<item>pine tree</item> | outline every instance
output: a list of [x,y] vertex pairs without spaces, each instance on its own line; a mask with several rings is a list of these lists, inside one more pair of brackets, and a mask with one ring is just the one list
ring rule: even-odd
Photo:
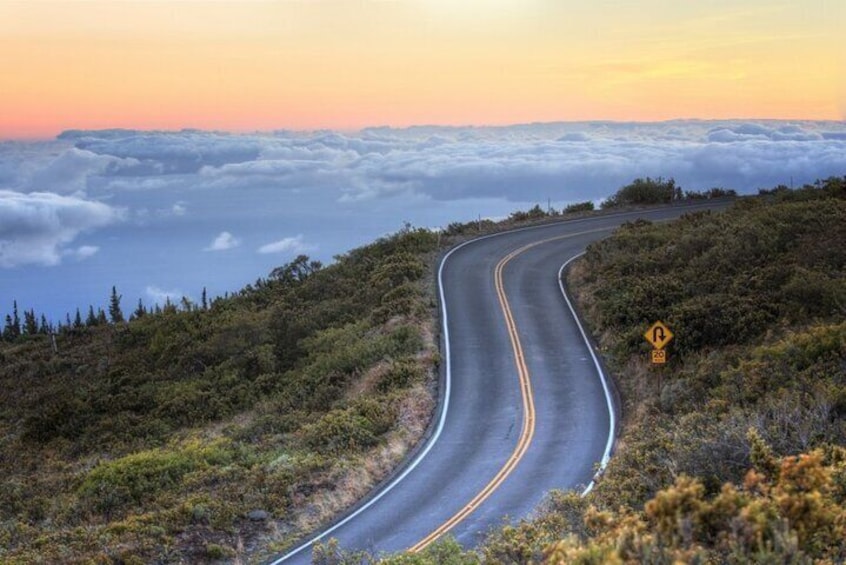
[[98,320],[92,305],[89,306],[88,314],[86,318],[85,325],[88,327],[93,327],[98,325]]
[[37,334],[38,330],[37,318],[33,309],[28,311],[24,310],[24,325],[23,330],[24,334],[29,335],[33,335]]
[[13,338],[20,336],[21,332],[21,325],[19,316],[18,311],[18,306],[16,301],[13,301],[13,316],[11,329]]
[[11,315],[7,314],[5,318],[5,325],[3,329],[2,336],[4,340],[9,341],[13,340],[15,336],[13,329],[13,320]]
[[108,324],[108,320],[105,312],[100,308],[98,308],[97,320],[97,324],[100,325],[106,325]]
[[83,327],[82,319],[81,316],[79,308],[77,308],[73,323],[73,328],[78,329]]
[[109,310],[109,316],[113,324],[121,323],[125,321],[120,305],[120,301],[123,295],[118,295],[115,286],[113,286],[108,310]]
[[203,287],[201,298],[202,309],[207,311],[208,307],[207,291],[205,287]]
[[39,329],[38,333],[45,335],[49,335],[52,331],[52,327],[48,322],[45,315],[43,313],[41,316]]
[[141,299],[139,298],[137,307],[133,313],[133,317],[136,319],[141,318],[146,315],[146,311],[144,307]]

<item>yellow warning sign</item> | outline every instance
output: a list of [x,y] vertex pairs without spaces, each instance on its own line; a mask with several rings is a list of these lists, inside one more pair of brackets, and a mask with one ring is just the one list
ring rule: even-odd
[[674,335],[670,330],[663,322],[659,320],[654,323],[644,334],[645,339],[657,350],[661,350],[673,339]]
[[666,363],[667,359],[667,352],[662,349],[656,349],[651,351],[651,360],[653,364],[662,364]]

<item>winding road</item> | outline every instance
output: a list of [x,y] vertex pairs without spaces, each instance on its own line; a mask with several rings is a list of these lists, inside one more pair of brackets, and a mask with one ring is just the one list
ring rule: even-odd
[[[442,323],[442,396],[436,427],[426,444],[397,475],[339,521],[319,535],[320,539],[337,538],[345,550],[367,550],[374,553],[419,550],[449,531],[463,546],[474,546],[507,517],[517,519],[528,516],[550,489],[589,489],[597,466],[608,456],[613,440],[614,412],[601,369],[559,285],[559,271],[564,263],[583,252],[588,244],[609,235],[619,224],[636,219],[667,220],[698,209],[727,207],[724,201],[593,217],[516,230],[479,238],[452,249],[443,259],[438,273]],[[273,561],[270,565],[309,563],[314,536]]]

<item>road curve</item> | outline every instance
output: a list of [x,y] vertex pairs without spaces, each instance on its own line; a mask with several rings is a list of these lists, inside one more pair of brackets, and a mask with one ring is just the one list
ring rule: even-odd
[[610,234],[621,223],[639,218],[663,220],[701,209],[726,207],[724,202],[630,212],[562,222],[481,237],[455,248],[443,258],[439,271],[439,288],[442,311],[442,353],[445,361],[444,390],[434,433],[416,457],[395,478],[373,494],[351,514],[273,561],[269,565],[310,563],[310,544],[317,539],[337,538],[344,549],[377,553],[421,549],[447,531],[466,547],[476,545],[491,528],[501,524],[506,517],[517,519],[528,516],[550,489],[589,489],[596,467],[607,455],[613,424],[611,403],[592,353],[558,284],[558,272],[564,263],[584,251],[587,245]]

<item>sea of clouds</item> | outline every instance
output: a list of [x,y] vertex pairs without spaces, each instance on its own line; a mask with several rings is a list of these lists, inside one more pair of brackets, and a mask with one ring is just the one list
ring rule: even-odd
[[673,177],[684,189],[732,188],[743,194],[780,184],[799,185],[830,176],[846,174],[846,124],[839,122],[775,121],[675,121],[656,123],[595,122],[536,124],[502,127],[451,127],[373,128],[351,133],[329,131],[240,134],[195,131],[163,132],[117,130],[65,132],[50,142],[0,142],[0,313],[8,312],[14,299],[57,320],[77,306],[104,305],[112,285],[117,285],[130,308],[139,298],[148,304],[182,296],[197,297],[205,286],[212,295],[235,290],[304,252],[323,261],[399,228],[406,224],[435,228],[457,220],[503,216],[515,210],[549,202],[556,207],[584,200],[600,201],[636,177]]

